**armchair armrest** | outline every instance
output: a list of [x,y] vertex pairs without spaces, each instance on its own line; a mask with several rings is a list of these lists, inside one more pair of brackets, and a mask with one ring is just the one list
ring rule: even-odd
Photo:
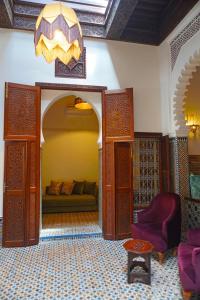
[[198,229],[192,229],[188,230],[187,235],[187,239],[190,245],[191,244],[197,246],[199,246],[200,248],[200,228],[196,228]]
[[198,248],[194,248],[192,252],[192,262],[195,272],[195,278],[196,284],[197,282],[199,286],[200,282],[200,247],[196,247]]

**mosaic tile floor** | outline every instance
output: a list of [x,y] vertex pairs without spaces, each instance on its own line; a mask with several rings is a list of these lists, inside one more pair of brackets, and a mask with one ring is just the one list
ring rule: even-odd
[[127,284],[127,256],[126,251],[122,248],[123,241],[105,241],[101,238],[93,238],[91,239],[69,239],[60,241],[42,242],[37,246],[25,248],[4,249],[0,248],[0,277],[1,281],[0,296],[0,300],[33,300],[50,299],[54,300],[58,299],[67,300],[165,300],[181,300],[177,265],[176,258],[170,256],[162,267],[156,259],[152,258],[152,287],[138,283],[132,284]]
[[57,237],[59,238],[64,236],[67,237],[72,237],[73,235],[80,236],[84,235],[85,236],[101,236],[102,231],[98,224],[98,212],[81,212],[77,213],[68,213],[48,214],[44,214],[42,218],[42,223],[43,227],[41,231],[40,237],[44,239],[45,238]]

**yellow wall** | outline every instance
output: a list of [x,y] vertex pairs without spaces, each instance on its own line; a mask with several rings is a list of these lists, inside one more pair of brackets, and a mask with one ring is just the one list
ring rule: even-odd
[[[200,67],[198,67],[196,72],[194,73],[192,78],[190,81],[190,85],[188,86],[188,90],[185,96],[185,115],[189,117],[189,124],[195,123],[196,124],[200,125]],[[193,132],[189,132],[188,139],[188,151],[190,155],[200,155],[200,127],[196,133],[196,134],[191,133]]]
[[97,118],[94,112],[88,113],[87,112],[79,113],[69,110],[69,114],[65,112],[65,102],[63,99],[53,105],[46,114],[43,123],[43,133],[45,141],[42,148],[42,184],[43,188],[49,184],[51,180],[85,180],[98,182],[98,146],[97,142],[98,138],[98,123]]

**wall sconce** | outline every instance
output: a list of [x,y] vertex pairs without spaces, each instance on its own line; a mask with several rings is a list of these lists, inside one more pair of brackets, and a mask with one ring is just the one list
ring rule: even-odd
[[191,132],[195,135],[197,131],[200,126],[196,124],[191,124],[193,125],[189,125],[190,129]]
[[191,133],[193,133],[193,135],[196,135],[197,131],[198,130],[200,126],[199,124],[200,118],[199,114],[195,113],[189,113],[191,114],[187,114],[185,118],[186,122],[186,126],[188,126]]

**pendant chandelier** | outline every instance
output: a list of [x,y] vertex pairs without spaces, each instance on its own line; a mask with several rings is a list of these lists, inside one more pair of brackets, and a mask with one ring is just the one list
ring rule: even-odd
[[86,110],[91,110],[92,108],[92,107],[88,102],[84,101],[79,97],[78,97],[76,98],[75,99],[75,106],[77,109]]
[[83,49],[82,31],[77,17],[74,10],[64,5],[62,2],[56,3],[48,4],[44,7],[39,16],[36,23],[36,27],[34,35],[35,51],[37,56],[43,55],[48,63],[50,63],[58,57],[64,64],[68,64],[72,58],[79,59]]

